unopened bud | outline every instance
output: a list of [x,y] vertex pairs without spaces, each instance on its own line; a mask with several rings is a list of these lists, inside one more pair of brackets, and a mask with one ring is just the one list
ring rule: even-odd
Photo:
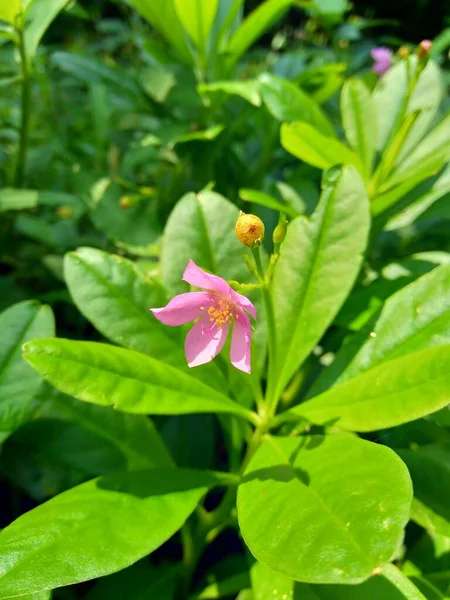
[[398,56],[403,59],[409,56],[410,52],[409,48],[406,46],[402,46],[398,49],[397,54]]
[[134,194],[128,194],[130,195],[125,195],[120,198],[120,200],[119,205],[121,209],[129,209],[134,207],[139,201],[141,197],[140,195]]
[[432,46],[432,41],[427,39],[426,40],[422,40],[419,45],[417,51],[417,53],[419,57],[423,57],[428,56]]
[[264,239],[265,227],[261,219],[255,215],[241,212],[235,226],[235,232],[238,239],[240,241],[245,245],[249,247],[253,247],[261,243]]
[[275,228],[273,234],[273,243],[277,245],[281,244],[284,240],[286,236],[287,228],[287,221],[285,217],[281,218],[278,224]]

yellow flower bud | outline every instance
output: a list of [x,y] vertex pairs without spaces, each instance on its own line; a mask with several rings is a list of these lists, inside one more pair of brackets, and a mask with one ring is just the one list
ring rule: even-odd
[[240,241],[245,245],[249,247],[257,245],[263,241],[265,229],[264,224],[260,218],[255,215],[241,212],[235,226],[235,232],[238,239]]
[[398,49],[397,54],[398,56],[403,59],[409,56],[410,52],[409,48],[406,46],[402,46]]
[[73,216],[73,211],[71,207],[69,206],[64,205],[57,208],[56,212],[59,217],[64,218],[69,218]]

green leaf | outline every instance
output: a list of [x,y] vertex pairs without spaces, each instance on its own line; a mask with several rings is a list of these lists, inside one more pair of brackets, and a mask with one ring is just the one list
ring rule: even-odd
[[20,15],[22,11],[22,0],[6,0],[5,2],[1,2],[0,7],[0,20],[7,22],[14,26],[16,23],[16,17]]
[[[407,90],[408,83],[406,61],[402,61],[393,66],[378,82],[373,94],[373,99],[377,113],[377,150],[381,151],[385,147],[403,105]],[[413,92],[406,111],[406,115],[420,109],[421,114],[410,133],[400,155],[400,159],[407,156],[417,145],[430,126],[436,114],[442,98],[443,90],[439,69],[434,61],[429,61],[426,67],[421,74],[418,82]],[[410,63],[411,75],[417,64],[415,57],[410,57]]]
[[0,431],[5,432],[13,431],[28,419],[31,402],[41,383],[41,378],[28,367],[21,355],[22,345],[29,340],[54,335],[54,321],[51,309],[47,306],[40,306],[36,301],[26,301],[13,305],[0,314],[0,329],[1,333],[0,356]]
[[290,206],[275,198],[265,193],[258,190],[248,189],[239,189],[239,196],[242,200],[263,206],[271,209],[277,212],[283,212],[293,218],[299,216],[298,212]]
[[255,600],[278,600],[283,597],[301,600],[427,600],[404,574],[392,565],[386,565],[383,569],[383,574],[373,576],[362,584],[356,585],[312,585],[296,582],[269,569],[260,563],[255,563],[251,570]]
[[297,369],[313,349],[335,317],[351,289],[359,272],[370,226],[369,205],[362,180],[352,167],[345,167],[326,174],[320,201],[310,221],[301,217],[293,220],[288,227],[287,236],[281,248],[281,256],[275,268],[272,286],[275,310],[277,346],[285,359],[277,365],[278,376],[277,395],[281,393]]
[[408,467],[413,482],[414,492],[414,498],[411,518],[424,528],[433,532],[450,537],[450,443],[437,443],[419,447],[414,450],[401,450],[397,451]]
[[0,553],[2,568],[0,576],[0,598],[65,586],[109,574],[124,568],[155,550],[181,527],[208,489],[221,484],[225,480],[221,475],[203,471],[194,471],[168,468],[127,473],[99,478],[80,485],[54,498],[23,515],[0,533]]
[[283,124],[281,130],[281,143],[286,151],[303,161],[315,167],[322,169],[327,169],[339,164],[354,165],[361,174],[363,170],[361,162],[358,156],[340,141],[336,139],[323,135],[320,131],[308,124],[303,122],[297,122],[290,124]]
[[326,369],[311,390],[311,394],[319,393],[337,382],[342,382],[367,371],[378,365],[423,349],[450,344],[450,264],[443,264],[391,296],[386,302],[375,324],[359,333],[347,344],[343,346],[332,365]]
[[32,60],[37,50],[39,44],[44,34],[52,22],[63,8],[68,4],[68,0],[33,0],[30,5],[29,9],[27,10],[26,25],[24,34],[26,54],[28,60]]
[[203,383],[184,373],[162,362],[133,351],[95,342],[82,342],[60,339],[46,339],[27,343],[24,348],[24,357],[42,376],[61,391],[82,400],[105,406],[111,406],[124,412],[140,414],[181,414],[201,412],[226,413],[243,417],[252,420],[252,413]]
[[372,168],[375,155],[376,139],[376,114],[372,102],[371,96],[367,87],[362,81],[356,78],[351,78],[344,84],[341,95],[341,106],[342,120],[347,141],[360,158],[363,165],[366,177],[370,175]]
[[21,210],[35,208],[38,204],[39,195],[37,191],[33,190],[22,190],[11,188],[3,188],[0,192],[0,212],[11,210]]
[[267,73],[259,77],[260,89],[264,103],[269,111],[275,119],[286,122],[299,121],[308,123],[314,127],[323,134],[335,138],[334,128],[325,114],[317,103],[299,87],[291,82]]
[[392,175],[384,184],[380,189],[381,192],[408,181],[411,178],[418,178],[425,179],[437,173],[450,159],[450,150],[448,142],[450,135],[450,114],[410,152],[407,157],[402,160],[395,169]]
[[266,0],[248,15],[231,38],[226,49],[226,53],[230,55],[232,62],[236,62],[250,47],[255,41],[259,38],[282,17],[293,4],[293,0]]
[[424,350],[382,363],[366,372],[334,387],[330,390],[294,408],[290,413],[319,425],[333,424],[347,430],[364,432],[393,427],[423,417],[444,407],[450,402],[450,345]]
[[201,0],[174,0],[175,9],[181,23],[188,33],[195,46],[205,53],[207,49],[209,37],[217,12],[219,0],[209,0],[205,2]]
[[235,95],[239,96],[254,106],[259,107],[262,103],[260,92],[260,86],[258,80],[249,80],[247,81],[218,81],[210,83],[198,84],[197,89],[200,94],[213,94],[222,93],[227,95]]
[[156,568],[152,567],[145,559],[128,568],[109,576],[103,578],[84,596],[84,600],[149,600],[153,598],[156,600],[172,600],[174,596],[177,579],[177,567],[160,565]]
[[319,15],[320,16],[330,19],[330,18],[334,21],[339,21],[342,16],[348,9],[348,4],[347,0],[313,0],[314,7]]
[[68,288],[77,307],[84,315],[105,337],[118,344],[155,357],[164,356],[166,362],[175,365],[182,365],[186,363],[183,350],[180,329],[164,326],[152,316],[148,309],[164,306],[167,302],[167,294],[163,287],[153,279],[144,276],[130,260],[92,248],[82,248],[65,256],[64,273]]
[[266,438],[250,462],[238,491],[238,517],[244,540],[256,558],[271,569],[299,581],[318,584],[356,584],[368,579],[375,570],[392,560],[403,538],[403,529],[408,521],[412,494],[412,486],[406,467],[394,452],[388,448],[355,437],[354,436],[310,436],[302,438]]
[[181,59],[188,64],[192,64],[192,57],[186,39],[185,33],[178,17],[176,9],[173,0],[129,0],[130,3],[142,16],[153,27],[167,40],[178,53]]

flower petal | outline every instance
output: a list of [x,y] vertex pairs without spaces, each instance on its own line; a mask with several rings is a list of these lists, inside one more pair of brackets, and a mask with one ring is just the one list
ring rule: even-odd
[[214,291],[224,296],[230,296],[231,292],[231,288],[227,282],[218,276],[210,274],[204,271],[195,264],[194,261],[190,260],[184,272],[182,279],[192,285],[196,287],[202,288]]
[[206,292],[190,292],[175,296],[166,306],[162,308],[150,309],[151,311],[158,320],[166,325],[173,326],[178,326],[195,320],[203,314],[201,307],[207,307],[211,304],[210,299],[210,295]]
[[212,324],[206,316],[196,323],[186,336],[185,345],[185,353],[189,368],[201,365],[211,361],[217,356],[222,349],[226,340],[229,329],[229,322],[225,323],[220,329],[216,324]]
[[247,297],[232,290],[232,299],[234,303],[239,305],[243,309],[247,311],[255,320],[257,319],[256,310],[253,304]]
[[238,369],[247,373],[251,372],[250,346],[251,344],[251,326],[248,317],[242,312],[239,317],[234,319],[234,322],[232,335],[230,357],[231,363]]

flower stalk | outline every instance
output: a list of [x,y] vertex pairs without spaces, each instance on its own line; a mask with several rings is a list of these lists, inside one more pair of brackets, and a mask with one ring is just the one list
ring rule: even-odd
[[29,140],[30,108],[31,101],[30,74],[23,27],[22,26],[18,32],[18,46],[21,62],[21,114],[20,137],[16,166],[14,183],[16,187],[25,187],[27,153]]

